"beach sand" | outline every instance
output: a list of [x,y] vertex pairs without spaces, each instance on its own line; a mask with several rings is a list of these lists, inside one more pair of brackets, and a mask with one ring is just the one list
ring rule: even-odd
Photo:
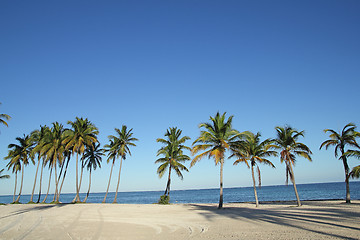
[[60,204],[56,205],[48,204],[38,204],[0,205],[0,239],[161,239],[277,239],[360,239],[360,201],[355,201],[351,204],[346,204],[342,201],[304,201],[302,207],[295,207],[295,203],[271,203],[261,204],[257,209],[253,203],[233,203],[224,205],[224,209],[218,210],[216,204],[176,204],[172,205],[108,204]]

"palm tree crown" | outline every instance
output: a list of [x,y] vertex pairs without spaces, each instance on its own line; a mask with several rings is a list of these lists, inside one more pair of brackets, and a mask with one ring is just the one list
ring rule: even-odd
[[[6,125],[4,126],[8,126],[8,123],[6,121],[10,120],[11,118],[9,115],[5,114],[0,114],[0,123]],[[1,102],[0,104],[1,106]]]

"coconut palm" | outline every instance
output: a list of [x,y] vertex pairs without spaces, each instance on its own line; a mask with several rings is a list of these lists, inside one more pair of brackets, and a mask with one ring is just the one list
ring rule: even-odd
[[66,144],[66,149],[71,149],[73,154],[76,153],[76,194],[75,198],[72,202],[80,202],[79,193],[80,189],[78,177],[78,156],[84,153],[86,147],[92,147],[94,142],[95,144],[97,141],[97,135],[99,132],[95,125],[86,118],[85,119],[76,117],[75,122],[69,121],[68,122],[72,127],[72,129],[66,131],[66,137],[63,142]]
[[22,137],[17,137],[18,144],[9,144],[8,146],[9,150],[9,154],[3,159],[8,160],[10,160],[10,162],[13,162],[8,165],[10,166],[14,164],[17,164],[17,162],[21,162],[22,164],[21,169],[22,173],[19,194],[16,200],[15,199],[15,203],[18,203],[20,199],[22,191],[24,172],[24,166],[29,164],[31,160],[32,164],[35,164],[34,160],[33,160],[31,152],[33,147],[33,142],[29,135],[25,135],[21,138]]
[[83,202],[86,202],[90,192],[91,182],[91,176],[92,170],[96,170],[97,167],[101,168],[102,155],[103,156],[105,155],[104,150],[100,148],[100,143],[96,144],[94,142],[94,146],[92,148],[88,148],[86,149],[84,154],[83,157],[85,164],[85,165],[89,172],[89,185],[88,189],[87,194]]
[[[0,114],[0,123],[6,125],[4,126],[8,126],[8,123],[6,121],[10,120],[11,118],[9,115],[5,114]],[[0,104],[1,106],[1,102]]]
[[220,163],[220,190],[219,209],[223,207],[223,169],[225,154],[226,150],[229,150],[236,143],[239,136],[239,132],[232,128],[232,122],[233,116],[230,116],[226,121],[226,113],[223,113],[221,116],[218,111],[215,117],[210,117],[211,123],[200,123],[199,128],[205,129],[200,132],[200,136],[193,143],[192,154],[194,155],[201,151],[206,151],[202,153],[195,156],[191,163],[190,167],[194,166],[194,164],[204,157],[214,158],[216,165]]
[[350,203],[350,188],[349,184],[350,170],[349,166],[347,162],[347,154],[345,154],[347,146],[352,147],[359,147],[356,141],[357,133],[355,130],[357,125],[350,123],[343,128],[341,132],[337,132],[331,129],[325,129],[324,132],[326,133],[330,132],[329,139],[325,141],[321,144],[320,149],[325,146],[326,151],[329,146],[335,146],[335,158],[339,157],[339,160],[342,160],[344,168],[345,173],[346,193],[346,203]]
[[266,164],[274,168],[276,168],[271,161],[266,158],[272,156],[277,156],[277,152],[272,150],[276,147],[272,144],[274,140],[267,139],[261,142],[260,140],[261,134],[258,132],[255,136],[252,132],[246,131],[243,136],[244,136],[244,140],[239,142],[233,149],[233,153],[230,157],[235,157],[238,159],[233,163],[236,165],[241,162],[243,162],[250,168],[251,167],[252,176],[254,192],[256,203],[256,208],[259,205],[256,188],[255,176],[254,171],[254,167],[257,167],[259,186],[261,186],[261,180],[260,169],[258,163]]
[[298,141],[298,137],[304,137],[304,131],[298,131],[289,126],[282,127],[277,127],[275,128],[277,132],[277,137],[274,141],[274,143],[280,151],[280,159],[281,163],[285,162],[286,168],[286,184],[288,181],[289,176],[294,188],[294,189],[297,200],[297,205],[301,207],[301,204],[297,190],[296,186],[294,173],[293,168],[293,164],[295,166],[296,156],[300,156],[312,161],[310,154],[312,154],[311,150],[304,144]]
[[131,157],[131,153],[129,147],[132,146],[136,146],[133,142],[138,140],[139,139],[133,137],[132,129],[128,130],[126,125],[123,125],[121,129],[115,128],[116,134],[117,132],[116,136],[110,135],[108,137],[111,143],[104,146],[105,150],[108,154],[108,158],[107,162],[109,163],[110,160],[112,160],[112,165],[107,190],[104,198],[103,203],[105,203],[110,183],[112,171],[114,164],[116,159],[120,157],[121,161],[120,160],[120,165],[118,179],[115,196],[113,203],[117,203],[117,195],[120,181],[120,177],[122,165],[123,160],[125,160],[128,153]]
[[[6,165],[8,168],[8,170],[12,170],[12,173],[15,173],[15,175],[14,182],[15,180],[14,188],[13,203],[15,202],[15,198],[17,185],[17,174],[20,170],[21,172],[21,163],[19,159],[13,159],[13,161],[8,161],[10,162]],[[7,159],[12,159],[13,153],[13,152],[14,151],[10,150],[7,157],[9,158]]]
[[188,169],[181,163],[190,160],[190,156],[183,154],[183,149],[187,149],[187,150],[191,151],[191,148],[184,145],[185,141],[191,139],[187,135],[180,138],[182,131],[174,126],[173,128],[169,128],[165,134],[166,139],[158,138],[157,141],[166,145],[162,147],[157,151],[157,156],[161,155],[163,156],[155,161],[156,164],[160,163],[161,165],[158,167],[157,172],[160,178],[162,178],[168,168],[168,179],[164,195],[170,195],[171,172],[172,168],[180,178],[183,179],[182,170],[188,171]]
[[[65,179],[68,167],[71,157],[72,154],[70,149],[65,149],[64,153],[64,157],[66,160],[67,158],[66,163],[66,165],[64,161],[64,164],[61,166],[64,167],[65,165],[64,171],[61,182],[59,189],[59,195],[58,193],[59,198],[62,190],[62,188],[63,184]],[[61,172],[60,175],[59,177],[61,177]]]
[[4,175],[2,175],[2,173],[4,170],[5,169],[1,169],[0,172],[0,179],[6,179],[10,178],[10,176],[6,174]]
[[[360,159],[360,151],[358,150],[348,150],[344,155],[348,157],[356,157],[356,158]],[[359,166],[354,167],[350,173],[349,174],[350,177],[355,178],[359,178],[360,176],[360,165],[357,165]]]
[[[30,202],[31,204],[33,201],[33,197],[36,185],[38,171],[40,164],[42,158],[44,158],[41,153],[41,148],[42,148],[44,143],[44,139],[46,135],[50,131],[48,127],[46,125],[44,126],[40,126],[40,130],[36,130],[31,133],[31,137],[34,144],[35,145],[33,149],[32,154],[35,155],[37,154],[38,157],[37,162],[37,166],[35,174],[34,181]],[[39,190],[41,193],[41,180],[40,182],[40,186]]]
[[59,201],[58,194],[58,184],[57,169],[57,165],[61,165],[63,161],[65,148],[63,144],[62,143],[64,139],[64,129],[63,125],[57,122],[54,122],[50,132],[45,136],[43,146],[42,144],[41,155],[43,155],[46,159],[46,161],[52,169],[51,171],[54,170],[54,174],[55,190],[53,202],[57,202]]

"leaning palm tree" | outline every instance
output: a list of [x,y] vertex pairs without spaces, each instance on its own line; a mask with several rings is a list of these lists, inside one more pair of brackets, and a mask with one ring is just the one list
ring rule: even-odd
[[86,118],[85,119],[76,117],[75,122],[69,121],[68,122],[72,127],[72,129],[66,131],[66,137],[63,142],[66,146],[66,149],[71,149],[73,154],[76,153],[76,194],[75,198],[72,202],[80,202],[79,193],[80,189],[78,177],[78,156],[84,153],[86,147],[92,147],[93,143],[97,142],[97,135],[99,132],[95,125]]
[[126,154],[129,154],[131,157],[131,153],[129,147],[132,146],[136,146],[133,142],[138,140],[139,139],[133,137],[132,129],[128,130],[126,125],[123,125],[121,129],[122,130],[115,128],[117,135],[117,136],[110,135],[108,137],[110,141],[110,144],[104,146],[106,150],[104,151],[108,153],[108,158],[107,162],[111,161],[112,159],[112,165],[107,190],[104,198],[103,203],[105,203],[110,183],[112,171],[115,161],[115,159],[120,157],[121,161],[120,160],[120,165],[118,179],[115,196],[113,203],[117,203],[117,195],[120,181],[120,177],[122,165],[122,161],[126,159]]
[[1,173],[5,170],[3,169],[1,169],[0,172],[0,179],[6,179],[10,178],[10,176],[6,174],[4,175]]
[[288,176],[293,184],[294,189],[297,200],[297,205],[301,207],[301,204],[297,190],[296,186],[294,173],[293,168],[293,164],[294,166],[296,160],[296,156],[300,156],[312,161],[310,154],[312,154],[311,150],[303,143],[298,142],[298,137],[304,137],[304,131],[298,131],[289,126],[282,127],[277,127],[275,128],[277,132],[277,137],[274,141],[274,143],[280,151],[280,159],[281,163],[285,162],[286,168],[286,184],[288,181]]
[[46,161],[52,169],[53,171],[54,169],[54,174],[55,190],[53,202],[57,202],[59,201],[58,190],[57,164],[61,165],[63,161],[65,148],[63,144],[62,143],[64,139],[64,129],[63,125],[57,122],[54,122],[50,132],[45,136],[43,145],[41,151],[41,155],[44,155],[46,157]]
[[[273,140],[267,139],[261,142],[260,139],[261,134],[259,132],[255,135],[251,132],[247,131],[242,134],[244,134],[244,140],[239,142],[233,149],[233,154],[229,157],[234,157],[239,158],[233,163],[236,165],[241,162],[243,162],[249,167],[251,166],[252,177],[253,183],[254,192],[256,203],[257,208],[259,204],[256,188],[256,184],[254,171],[254,167],[257,167],[258,178],[259,182],[259,188],[261,185],[261,180],[260,169],[257,163],[262,163],[270,166],[276,168],[271,161],[266,157],[277,156],[277,152],[272,150],[276,147],[273,144]],[[250,163],[249,165],[248,160]]]
[[[7,121],[11,119],[11,117],[9,115],[5,114],[0,114],[0,123],[6,125],[4,126],[8,126],[8,125]],[[0,104],[1,106],[1,102]]]
[[103,149],[100,148],[100,143],[96,144],[93,144],[95,145],[91,148],[87,148],[83,156],[85,163],[86,166],[89,171],[89,185],[88,189],[87,194],[83,202],[85,203],[86,202],[90,192],[91,182],[91,177],[92,169],[95,170],[96,170],[97,167],[101,168],[102,155],[103,156],[104,156]]
[[30,161],[34,164],[35,163],[32,157],[31,153],[33,145],[33,142],[29,135],[25,135],[21,138],[22,137],[17,137],[16,140],[20,143],[16,144],[9,144],[8,146],[9,150],[9,154],[3,159],[8,160],[9,160],[15,164],[19,161],[20,162],[22,163],[21,169],[22,173],[19,194],[16,200],[15,199],[15,203],[18,203],[20,199],[22,191],[24,172],[24,167],[30,163],[29,161]]
[[183,153],[183,149],[187,149],[187,150],[191,151],[191,148],[184,145],[185,141],[191,139],[187,135],[180,138],[182,131],[174,126],[173,128],[169,128],[165,134],[166,139],[158,138],[157,141],[166,145],[162,147],[157,151],[157,156],[161,155],[163,156],[155,161],[156,164],[160,163],[161,165],[158,167],[157,172],[160,178],[162,178],[168,168],[168,179],[164,195],[170,195],[171,172],[172,168],[180,178],[183,179],[182,170],[189,171],[182,163],[191,159],[189,156]]
[[233,116],[230,116],[226,121],[225,112],[221,116],[219,112],[214,117],[210,117],[211,123],[200,123],[199,128],[205,129],[200,132],[200,137],[196,139],[193,143],[192,154],[194,155],[201,151],[206,151],[196,156],[195,156],[190,165],[191,168],[194,164],[204,157],[208,157],[209,159],[213,157],[215,161],[215,165],[220,164],[220,196],[218,209],[219,208],[220,210],[223,206],[223,169],[225,154],[226,150],[229,150],[236,143],[239,136],[239,132],[232,128],[232,122]]
[[[14,161],[10,161],[6,166],[8,167],[8,170],[12,169],[12,173],[15,173],[15,177],[14,179],[15,183],[14,184],[14,188],[13,203],[15,202],[15,198],[17,185],[17,174],[20,170],[21,172],[21,164],[19,159],[15,160],[14,158]],[[8,159],[11,159],[13,154],[13,153],[12,149],[8,154]]]
[[[41,155],[41,150],[44,144],[44,140],[46,135],[50,131],[48,127],[46,125],[44,126],[40,126],[40,130],[36,130],[31,133],[31,137],[35,145],[32,152],[33,155],[37,154],[38,157],[37,162],[37,166],[35,174],[33,187],[31,197],[29,202],[32,203],[33,203],[33,197],[36,185],[37,180],[37,176],[40,164],[42,162],[41,159],[45,157]],[[40,192],[41,190],[41,180],[40,182]]]
[[346,195],[346,203],[350,203],[350,190],[349,181],[350,173],[350,169],[347,162],[347,154],[345,154],[346,150],[345,148],[348,146],[353,147],[358,147],[358,145],[356,141],[357,133],[355,130],[356,129],[356,125],[352,123],[349,123],[343,128],[341,132],[337,132],[331,129],[325,129],[324,131],[325,133],[329,132],[330,133],[329,137],[331,138],[322,143],[320,147],[320,149],[325,146],[326,151],[327,150],[329,146],[335,146],[335,157],[339,157],[339,160],[342,160],[345,172]]

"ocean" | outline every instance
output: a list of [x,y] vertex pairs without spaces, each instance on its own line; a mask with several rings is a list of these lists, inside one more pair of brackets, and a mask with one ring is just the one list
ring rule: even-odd
[[[345,182],[333,182],[330,183],[297,184],[298,192],[301,200],[322,200],[345,199]],[[219,199],[219,188],[214,189],[182,190],[173,190],[170,194],[170,202],[175,204],[178,203],[218,203]],[[288,186],[284,185],[272,186],[264,186],[257,189],[259,201],[291,201],[296,200],[293,187],[290,183]],[[135,192],[119,192],[117,202],[127,204],[151,204],[156,203],[164,191],[137,191]],[[253,187],[240,187],[238,188],[224,188],[224,203],[239,202],[255,202],[254,196]],[[360,200],[360,181],[350,182],[350,187],[351,199]],[[104,197],[105,191],[100,193],[90,193],[87,203],[101,203]],[[70,203],[76,195],[73,193],[62,193],[59,200],[64,203]],[[0,203],[11,203],[13,199],[13,195],[2,195],[0,198]],[[109,191],[106,202],[110,203],[114,200],[115,193]],[[27,203],[30,199],[30,195],[22,195],[20,199],[20,203]],[[54,196],[49,194],[46,202],[51,202]],[[82,201],[87,193],[81,193],[80,197]],[[34,200],[37,200],[38,195],[34,195]],[[43,193],[41,200],[46,196]]]

